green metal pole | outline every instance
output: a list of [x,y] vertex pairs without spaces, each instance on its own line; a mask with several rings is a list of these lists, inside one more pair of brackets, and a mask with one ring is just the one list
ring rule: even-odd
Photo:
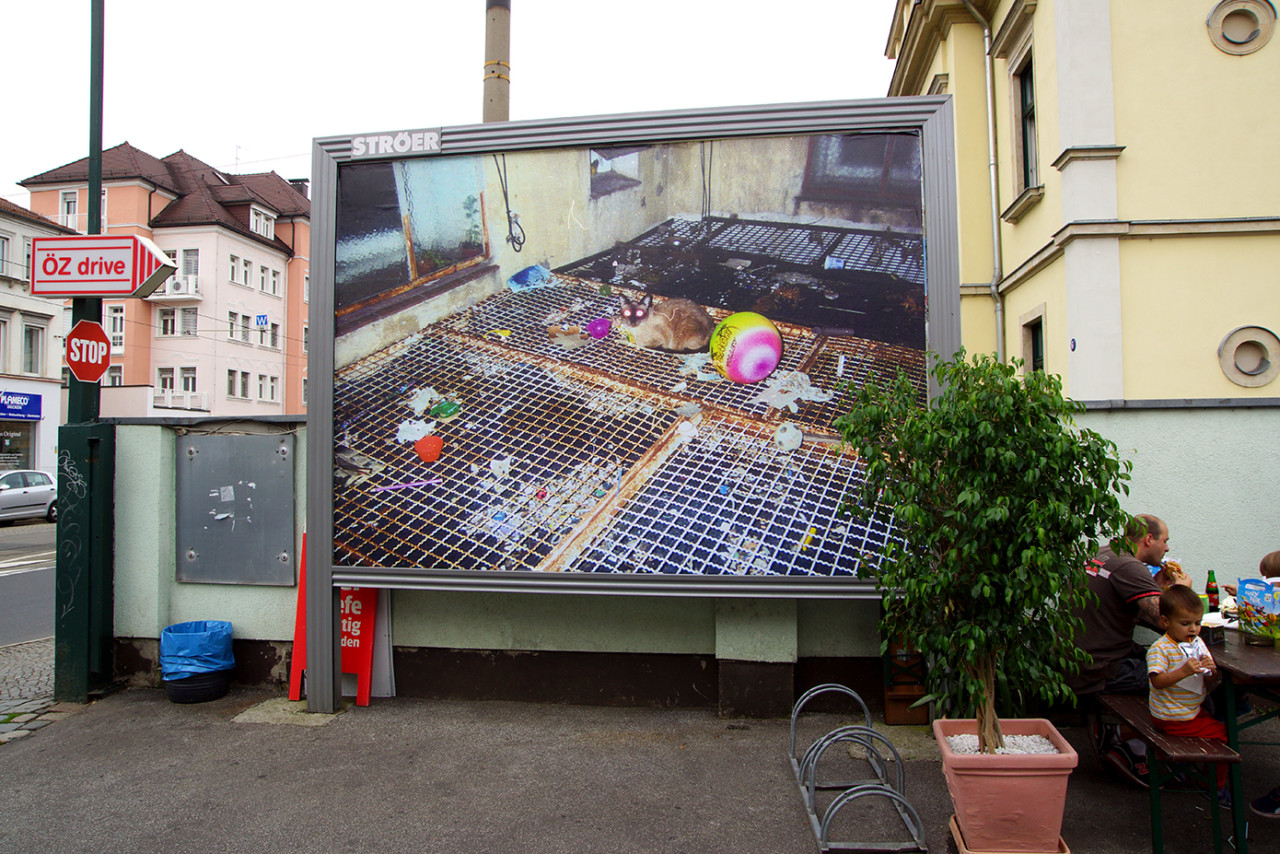
[[[99,383],[84,383],[71,376],[68,391],[68,423],[60,428],[58,470],[59,510],[55,605],[55,697],[61,701],[86,702],[90,691],[109,685],[112,675],[113,614],[111,549],[112,531],[111,495],[114,467],[114,433],[108,425],[99,425]],[[91,0],[90,101],[90,136],[87,234],[101,234],[103,77],[105,0]],[[101,299],[77,298],[72,300],[72,320],[101,321]]]

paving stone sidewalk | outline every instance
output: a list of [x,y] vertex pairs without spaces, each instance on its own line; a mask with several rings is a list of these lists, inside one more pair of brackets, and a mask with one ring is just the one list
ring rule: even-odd
[[47,638],[0,648],[0,745],[22,738],[82,708],[79,704],[54,702],[54,639]]

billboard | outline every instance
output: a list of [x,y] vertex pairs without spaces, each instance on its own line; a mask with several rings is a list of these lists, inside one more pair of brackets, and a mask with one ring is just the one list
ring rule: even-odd
[[[870,596],[871,576],[895,527],[886,514],[863,523],[837,511],[860,482],[860,465],[831,428],[851,387],[904,369],[927,394],[926,352],[952,353],[958,344],[958,285],[950,101],[932,98],[789,105],[398,131],[316,140],[313,189],[308,511],[313,553],[334,585],[706,595]],[[722,351],[740,344],[758,370],[738,370]]]

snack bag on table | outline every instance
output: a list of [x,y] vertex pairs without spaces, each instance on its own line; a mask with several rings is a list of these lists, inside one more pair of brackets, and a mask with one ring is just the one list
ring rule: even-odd
[[1277,599],[1275,587],[1268,582],[1257,578],[1240,579],[1236,598],[1239,615],[1239,626],[1249,643],[1264,645],[1273,644],[1280,628],[1280,603]]

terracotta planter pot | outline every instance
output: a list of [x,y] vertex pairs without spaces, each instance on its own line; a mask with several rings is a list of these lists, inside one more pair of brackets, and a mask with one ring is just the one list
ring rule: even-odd
[[933,722],[934,733],[942,756],[944,772],[965,846],[972,852],[1032,852],[1046,854],[1059,851],[1068,776],[1078,762],[1078,755],[1049,721],[1042,719],[1000,719],[1004,735],[1041,735],[1050,740],[1060,752],[1056,754],[956,754],[948,747],[946,736],[977,733],[974,719],[940,719]]

